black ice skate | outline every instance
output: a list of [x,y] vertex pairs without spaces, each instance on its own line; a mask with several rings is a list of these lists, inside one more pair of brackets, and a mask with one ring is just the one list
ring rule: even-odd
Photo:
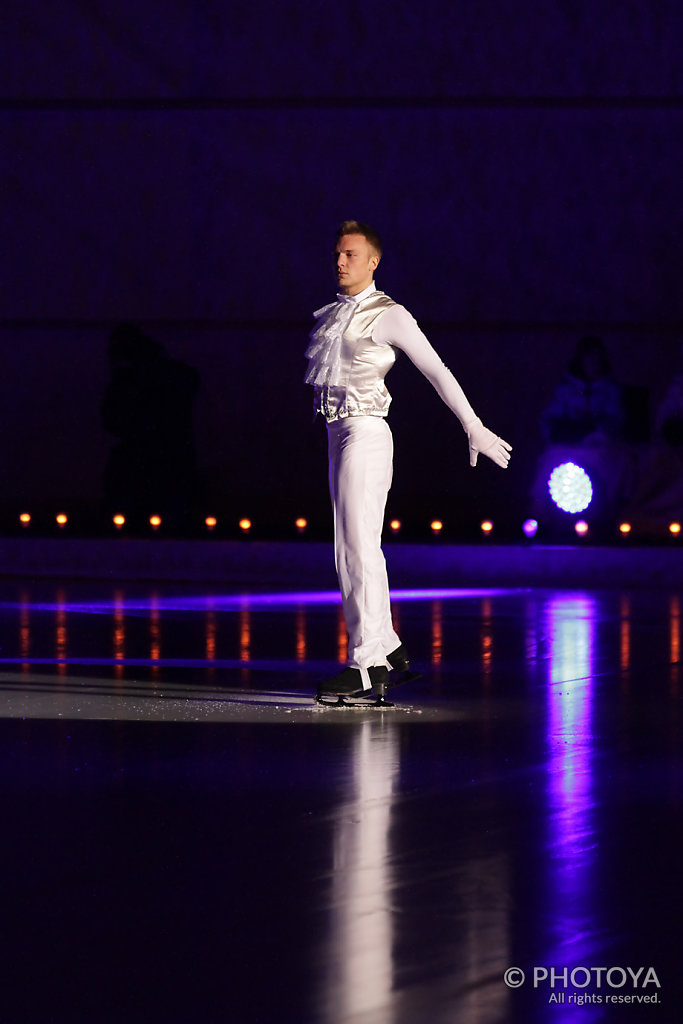
[[386,700],[385,695],[388,686],[389,670],[384,666],[374,666],[367,669],[373,689],[364,690],[360,670],[350,667],[346,668],[336,676],[319,686],[316,702],[327,707],[392,708],[394,705]]
[[402,644],[386,657],[392,668],[392,672],[389,679],[389,687],[416,680],[421,678],[421,673],[411,671],[409,657],[405,646]]

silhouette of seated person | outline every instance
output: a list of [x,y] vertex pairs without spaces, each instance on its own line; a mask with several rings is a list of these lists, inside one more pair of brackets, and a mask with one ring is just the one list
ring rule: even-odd
[[625,413],[621,386],[613,379],[609,357],[605,345],[599,338],[585,337],[580,340],[568,368],[568,372],[556,389],[550,402],[543,413],[541,424],[546,440],[550,443],[561,444],[573,444],[583,442],[592,436],[619,439],[622,435],[625,423]]
[[656,532],[668,532],[668,523],[683,518],[683,353],[682,349],[677,373],[673,377],[656,413],[653,443],[643,450],[639,469],[638,486],[629,510],[629,516],[640,529],[652,528]]
[[191,511],[196,483],[196,464],[193,434],[193,406],[199,385],[198,373],[187,364],[169,357],[161,345],[132,324],[120,324],[112,331],[109,341],[110,378],[102,404],[102,425],[119,440],[110,452],[104,479],[105,503],[108,514],[121,513],[139,522],[153,514],[161,515],[170,529],[178,529],[184,526]]
[[540,458],[533,487],[534,508],[541,515],[548,498],[547,482],[553,468],[562,462],[574,462],[582,466],[591,478],[598,503],[594,508],[599,514],[608,515],[629,496],[633,483],[633,456],[625,442],[625,432],[627,419],[623,389],[613,376],[608,352],[601,339],[588,336],[579,340],[564,377],[556,388],[541,418],[541,427],[547,446]]

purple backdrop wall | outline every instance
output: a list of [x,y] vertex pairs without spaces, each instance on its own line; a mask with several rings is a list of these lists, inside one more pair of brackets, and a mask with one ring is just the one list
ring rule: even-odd
[[516,459],[506,477],[486,465],[471,475],[460,429],[415,370],[401,364],[390,376],[397,458],[392,507],[459,515],[464,508],[520,511],[538,447],[537,416],[581,332],[602,333],[624,382],[648,385],[655,405],[678,358],[683,317],[680,266],[683,87],[681,13],[674,2],[457,2],[371,4],[251,3],[242,11],[219,0],[45,4],[29,0],[5,10],[0,57],[0,114],[4,252],[0,321],[5,387],[0,411],[2,506],[28,501],[96,504],[110,440],[99,425],[99,403],[107,380],[106,339],[112,322],[134,319],[202,375],[197,425],[200,459],[215,501],[257,506],[275,492],[283,510],[326,510],[322,438],[310,426],[309,396],[301,381],[308,315],[334,291],[327,256],[332,228],[346,215],[369,220],[384,234],[387,248],[378,283],[415,313],[485,419],[514,443]]

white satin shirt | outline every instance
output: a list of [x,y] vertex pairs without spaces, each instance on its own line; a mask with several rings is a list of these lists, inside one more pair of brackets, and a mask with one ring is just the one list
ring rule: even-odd
[[[442,361],[410,313],[376,288],[374,281],[365,291],[354,297],[355,307],[352,314],[344,313],[341,347],[336,354],[335,382],[315,385],[315,409],[330,422],[350,416],[367,415],[385,417],[388,413],[391,397],[383,380],[395,362],[397,349],[405,352],[414,364],[430,381],[439,395],[464,425],[477,417],[458,382]],[[323,309],[320,323],[313,334],[325,331],[326,324],[334,325],[335,318],[339,318],[339,304],[331,304]],[[307,377],[314,378],[316,367],[312,364]],[[350,298],[345,296],[339,299],[347,304]]]

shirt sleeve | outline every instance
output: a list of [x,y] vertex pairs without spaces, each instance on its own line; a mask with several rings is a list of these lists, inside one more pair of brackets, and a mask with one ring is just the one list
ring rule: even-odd
[[402,305],[395,305],[379,318],[372,334],[374,342],[381,345],[388,344],[404,352],[430,382],[444,402],[458,418],[464,427],[477,418],[459,383],[442,361],[410,313]]

